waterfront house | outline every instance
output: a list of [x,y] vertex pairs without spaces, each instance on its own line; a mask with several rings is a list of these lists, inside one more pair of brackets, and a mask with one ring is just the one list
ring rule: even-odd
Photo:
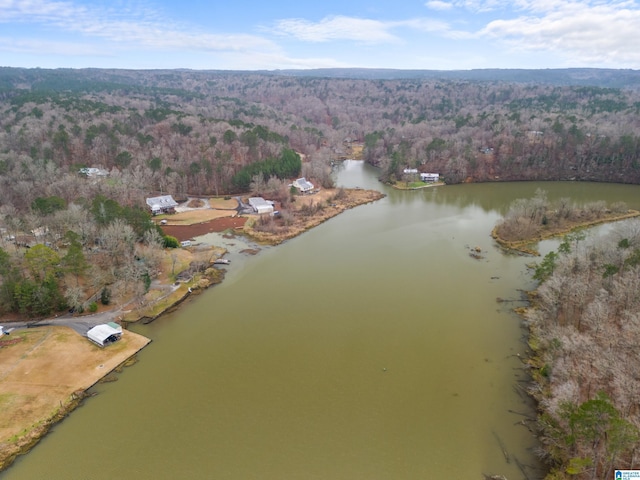
[[303,177],[296,180],[295,181],[292,185],[296,188],[302,193],[306,193],[310,192],[314,189],[314,185]]
[[175,213],[175,208],[178,204],[171,195],[162,195],[162,196],[147,198],[146,202],[150,209],[153,215],[156,215],[164,213]]
[[438,182],[439,180],[439,174],[437,173],[420,173],[420,175],[421,181],[426,182]]

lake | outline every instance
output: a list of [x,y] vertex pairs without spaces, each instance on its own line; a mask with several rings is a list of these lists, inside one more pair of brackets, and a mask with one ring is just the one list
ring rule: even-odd
[[[231,262],[224,282],[185,303],[178,311],[132,329],[153,339],[134,366],[125,369],[116,382],[96,386],[97,394],[55,428],[40,444],[1,475],[3,479],[280,479],[482,479],[482,473],[504,475],[510,480],[523,479],[522,467],[531,480],[543,477],[534,453],[537,442],[523,421],[536,414],[525,393],[528,377],[520,359],[526,355],[526,330],[512,308],[523,305],[521,291],[535,287],[527,265],[536,259],[504,254],[494,245],[489,233],[514,199],[532,196],[538,187],[547,190],[549,198],[570,197],[579,202],[591,200],[625,201],[633,208],[640,208],[640,186],[587,183],[505,183],[446,186],[399,192],[377,182],[375,169],[357,161],[347,161],[336,173],[339,185],[382,190],[388,197],[348,211],[302,235],[276,247],[264,247],[255,257],[240,252],[244,240],[209,236],[205,240],[227,246]],[[469,254],[478,247],[479,260]]]

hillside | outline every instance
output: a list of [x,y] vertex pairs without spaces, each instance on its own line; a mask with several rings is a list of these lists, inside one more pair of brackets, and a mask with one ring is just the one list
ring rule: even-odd
[[[156,227],[147,210],[145,197],[169,193],[179,200],[192,196],[263,196],[279,203],[281,223],[289,220],[296,194],[289,186],[294,178],[307,177],[317,188],[333,188],[331,169],[334,162],[357,155],[379,168],[382,181],[411,183],[420,171],[438,173],[446,183],[528,180],[581,180],[640,184],[640,92],[631,88],[602,88],[614,78],[631,87],[637,72],[598,70],[529,71],[510,70],[454,72],[350,70],[290,72],[234,72],[174,70],[28,69],[0,68],[0,311],[46,314],[52,309],[77,304],[84,295],[101,291],[105,285],[139,285],[142,292],[154,275],[162,247],[172,243]],[[37,269],[25,261],[23,247],[38,240],[42,246],[30,252],[32,263],[45,262],[50,270]],[[96,285],[72,284],[89,270]],[[67,287],[60,293],[58,282],[64,273]],[[47,299],[41,306],[28,299]]]

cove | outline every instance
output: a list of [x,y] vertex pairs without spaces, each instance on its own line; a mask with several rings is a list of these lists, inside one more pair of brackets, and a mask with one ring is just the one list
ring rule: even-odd
[[[381,189],[388,196],[379,201],[352,209],[277,247],[265,247],[255,257],[240,253],[243,239],[227,239],[232,262],[223,283],[184,304],[178,311],[132,329],[153,339],[135,366],[125,369],[117,382],[95,386],[97,394],[60,424],[28,454],[3,473],[3,479],[177,479],[315,479],[482,478],[482,474],[500,474],[511,480],[523,478],[522,465],[531,480],[543,476],[534,454],[537,441],[521,421],[534,412],[523,391],[529,381],[518,355],[526,355],[526,333],[512,308],[519,305],[520,291],[534,287],[527,265],[532,258],[507,255],[496,248],[488,234],[514,199],[532,196],[538,187],[547,190],[550,199],[563,196],[579,200],[626,201],[631,208],[639,208],[640,186],[566,183],[513,183],[446,186],[414,191],[397,191],[377,183],[377,171],[361,162],[347,161],[336,174],[339,185]],[[468,255],[475,246],[481,248],[480,260]]]

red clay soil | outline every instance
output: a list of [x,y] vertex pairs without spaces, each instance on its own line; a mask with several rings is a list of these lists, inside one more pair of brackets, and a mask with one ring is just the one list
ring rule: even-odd
[[180,226],[174,225],[164,225],[161,227],[164,233],[174,237],[180,241],[188,240],[201,235],[214,232],[221,232],[230,229],[243,227],[247,219],[244,217],[222,217],[213,220],[197,224]]

